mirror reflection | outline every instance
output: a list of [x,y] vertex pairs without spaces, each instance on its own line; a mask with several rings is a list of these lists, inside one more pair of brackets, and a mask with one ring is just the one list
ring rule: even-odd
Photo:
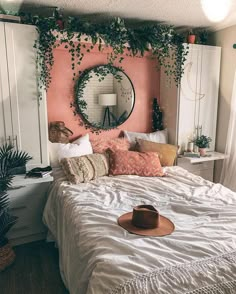
[[103,66],[98,66],[84,72],[78,81],[77,94],[76,100],[80,109],[80,113],[86,121],[86,122],[95,127],[106,129],[113,128],[120,125],[125,122],[130,115],[133,109],[135,100],[135,95],[133,85],[128,76],[120,69],[110,65],[101,65]]

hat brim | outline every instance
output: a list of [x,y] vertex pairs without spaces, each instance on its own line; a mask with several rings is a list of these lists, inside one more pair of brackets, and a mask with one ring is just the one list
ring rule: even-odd
[[137,235],[148,236],[159,236],[159,237],[168,235],[172,233],[174,231],[175,227],[173,223],[167,218],[161,215],[159,215],[159,225],[157,228],[149,229],[145,229],[138,227],[134,226],[132,223],[132,218],[133,212],[129,212],[124,214],[118,218],[118,224],[129,232]]

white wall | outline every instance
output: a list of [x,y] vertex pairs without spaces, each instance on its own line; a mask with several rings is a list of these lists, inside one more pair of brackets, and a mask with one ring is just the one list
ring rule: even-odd
[[96,73],[91,73],[92,78],[89,81],[86,86],[84,90],[84,99],[87,103],[88,104],[87,109],[85,112],[88,116],[88,121],[97,123],[101,122],[102,124],[105,110],[105,107],[99,105],[98,102],[98,98],[99,94],[107,94],[112,93],[114,92],[113,87],[113,75],[109,73],[103,81],[99,81],[98,77],[94,74]]
[[[216,145],[216,150],[220,152],[224,152],[226,143],[230,111],[230,106],[232,90],[234,74],[236,69],[236,49],[233,49],[233,44],[236,43],[236,25],[228,28],[218,31],[212,34],[212,41],[214,45],[222,47],[221,65],[220,84],[219,94],[218,117],[217,122]],[[222,161],[217,161],[215,165],[215,173],[214,178],[218,183],[222,167]],[[236,143],[236,137],[235,139],[235,145]]]
[[132,108],[134,101],[134,94],[132,86],[129,79],[123,74],[121,74],[122,78],[121,82],[115,79],[114,80],[114,93],[117,93],[117,100],[116,113],[117,117],[119,117],[124,113],[122,112],[127,111],[127,114],[128,116]]

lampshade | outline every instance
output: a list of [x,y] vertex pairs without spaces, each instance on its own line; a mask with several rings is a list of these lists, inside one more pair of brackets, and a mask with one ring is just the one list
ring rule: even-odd
[[115,94],[100,94],[99,96],[98,103],[99,105],[104,106],[112,106],[116,105],[117,97],[117,95]]

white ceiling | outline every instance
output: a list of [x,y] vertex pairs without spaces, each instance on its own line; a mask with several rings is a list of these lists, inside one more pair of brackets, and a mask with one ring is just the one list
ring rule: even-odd
[[[66,13],[81,14],[105,14],[109,16],[119,16],[125,18],[132,18],[146,20],[162,21],[171,24],[178,26],[199,27],[210,27],[216,30],[231,26],[236,24],[236,0],[0,0],[0,6],[4,9],[8,8],[23,9],[28,6],[33,6],[37,8],[44,6],[56,6],[61,8]],[[213,17],[219,15],[218,20],[211,21],[208,16],[212,17],[213,13]],[[220,21],[219,18],[223,18]]]

